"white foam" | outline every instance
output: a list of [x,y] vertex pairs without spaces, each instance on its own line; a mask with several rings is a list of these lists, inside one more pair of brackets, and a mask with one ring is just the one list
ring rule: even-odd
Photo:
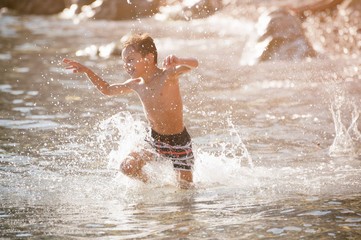
[[[345,161],[340,166],[337,162],[325,163],[314,165],[305,164],[297,165],[273,166],[268,164],[264,165],[254,166],[253,160],[243,141],[238,127],[229,120],[227,129],[222,130],[222,138],[216,142],[204,141],[203,136],[193,138],[193,149],[195,156],[195,162],[193,174],[196,187],[200,189],[224,187],[228,189],[236,189],[246,194],[255,194],[259,196],[275,196],[287,194],[306,194],[310,195],[324,193],[353,191],[355,185],[360,183],[354,179],[359,170],[347,165]],[[118,171],[120,164],[131,152],[144,150],[152,151],[149,145],[144,140],[148,134],[145,122],[132,116],[129,112],[121,112],[104,121],[100,125],[100,131],[98,138],[101,147],[108,149],[108,165],[109,169]],[[116,192],[120,191],[127,195],[127,199],[131,199],[135,192],[141,192],[145,194],[149,189],[170,187],[174,190],[177,185],[176,177],[171,161],[150,161],[143,169],[150,179],[149,185],[132,179],[119,172],[114,180]],[[344,172],[348,173],[349,179],[344,176]]]
[[[194,181],[199,184],[206,185],[222,184],[229,185],[238,185],[243,176],[249,175],[253,167],[253,163],[249,153],[240,136],[232,122],[228,121],[230,127],[229,134],[229,141],[212,146],[213,152],[205,150],[194,141],[194,152],[196,159],[194,169]],[[109,169],[119,169],[120,165],[132,151],[153,151],[145,141],[148,133],[144,122],[140,119],[136,119],[128,112],[121,112],[101,122],[99,126],[98,141],[101,147],[108,149],[111,145],[108,156],[108,165]],[[170,161],[152,161],[143,168],[152,182],[158,185],[172,185],[176,184],[174,171],[172,171],[172,165]],[[243,167],[242,165],[243,160],[246,160]]]
[[[361,135],[357,127],[357,123],[359,118],[359,111],[356,105],[352,102],[341,97],[335,100],[331,105],[330,111],[331,111],[335,127],[335,137],[332,144],[329,149],[329,156],[342,156],[344,155],[349,156],[356,156],[357,152],[356,145],[357,141],[361,139]],[[352,107],[351,121],[348,128],[342,120],[343,115],[342,112],[345,108],[353,106]]]

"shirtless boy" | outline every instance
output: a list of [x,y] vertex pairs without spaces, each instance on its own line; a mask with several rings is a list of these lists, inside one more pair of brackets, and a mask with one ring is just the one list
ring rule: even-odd
[[[186,188],[192,185],[193,179],[192,171],[194,162],[191,139],[184,125],[183,118],[183,106],[179,86],[179,77],[183,74],[198,66],[198,61],[193,58],[180,58],[173,55],[167,56],[163,62],[163,68],[157,67],[157,50],[153,40],[148,34],[133,34],[125,43],[123,47],[122,56],[124,63],[124,68],[131,78],[122,83],[110,85],[99,76],[87,67],[75,61],[68,59],[62,61],[67,64],[67,69],[71,69],[75,73],[85,73],[90,80],[102,94],[110,96],[135,92],[141,101],[143,106],[145,115],[151,127],[151,139],[150,143],[158,154],[171,160],[177,175],[180,187]],[[133,152],[122,163],[120,167],[121,171],[128,176],[147,182],[148,178],[142,169],[146,163],[154,158],[154,154],[143,152]]]

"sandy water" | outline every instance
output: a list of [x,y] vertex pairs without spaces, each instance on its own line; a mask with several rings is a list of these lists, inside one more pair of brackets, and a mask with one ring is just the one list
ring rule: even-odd
[[[358,239],[361,231],[361,207],[360,108],[361,78],[359,58],[330,56],[298,62],[282,62],[264,63],[254,66],[240,66],[243,47],[254,30],[252,21],[218,15],[208,19],[189,22],[158,22],[153,19],[121,22],[95,21],[77,23],[57,17],[16,16],[4,15],[0,19],[1,28],[0,79],[0,185],[1,201],[0,206],[1,238],[66,239],[256,239],[274,238],[297,239]],[[153,163],[145,167],[153,182],[145,186],[118,173],[117,167],[122,158],[132,149],[141,147],[146,127],[140,103],[134,95],[108,98],[100,95],[85,78],[67,73],[60,62],[63,57],[75,58],[87,64],[111,82],[121,81],[126,78],[120,58],[77,57],[75,53],[92,45],[106,44],[135,29],[148,32],[155,38],[161,59],[171,53],[182,56],[196,56],[200,62],[199,68],[181,80],[182,92],[184,97],[186,125],[193,138],[196,161],[194,176],[197,188],[193,190],[179,190],[176,186],[171,166],[167,163]]]

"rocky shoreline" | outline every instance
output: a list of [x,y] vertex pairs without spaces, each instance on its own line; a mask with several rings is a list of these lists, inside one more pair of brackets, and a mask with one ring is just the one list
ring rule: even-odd
[[[16,0],[4,0],[0,3],[1,13],[8,12],[23,15],[31,14],[40,15],[50,15],[59,14],[63,17],[72,19],[85,20],[128,20],[154,16],[160,20],[184,20],[189,21],[193,19],[206,18],[215,14],[229,16],[236,18],[246,18],[254,21],[256,26],[263,26],[263,29],[257,29],[259,36],[250,43],[250,50],[261,47],[263,49],[253,62],[244,64],[254,64],[261,61],[280,60],[291,60],[314,57],[323,52],[332,52],[343,55],[351,55],[356,57],[361,54],[361,5],[360,0],[346,0],[290,1],[289,5],[282,1],[256,0],[252,1],[248,0],[239,1],[233,0],[199,0],[187,5],[184,1],[164,0],[155,0],[151,1],[137,0],[118,1],[114,0],[34,0],[30,1]],[[114,50],[117,54],[120,50],[114,46]]]

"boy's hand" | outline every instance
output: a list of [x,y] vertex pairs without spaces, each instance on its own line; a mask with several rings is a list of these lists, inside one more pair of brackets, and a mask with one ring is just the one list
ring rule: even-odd
[[81,64],[75,61],[65,58],[64,57],[63,62],[68,65],[66,68],[67,69],[69,69],[73,71],[73,73],[85,73],[88,69],[88,68]]
[[179,63],[179,58],[174,55],[170,55],[166,57],[163,62],[163,67],[167,69],[178,65]]

